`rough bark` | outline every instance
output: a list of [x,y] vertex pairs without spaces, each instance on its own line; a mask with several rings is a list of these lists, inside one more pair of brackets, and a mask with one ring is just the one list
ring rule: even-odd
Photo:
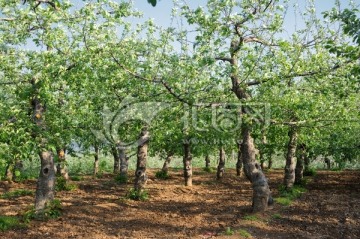
[[328,171],[329,170],[331,169],[331,160],[329,158],[325,157],[324,161],[326,165]]
[[169,165],[172,159],[173,154],[172,153],[168,153],[166,157],[165,161],[162,168],[162,172],[167,174],[168,172]]
[[183,159],[184,173],[185,186],[192,186],[192,156],[190,150],[190,144],[187,142],[186,141],[183,145],[184,149],[184,155]]
[[54,165],[53,153],[49,150],[47,150],[47,140],[41,135],[46,131],[46,127],[44,117],[45,107],[37,96],[38,94],[38,90],[36,82],[36,78],[31,81],[33,87],[35,96],[32,100],[33,113],[32,118],[37,128],[34,132],[33,136],[40,144],[39,157],[40,155],[41,164],[39,176],[37,183],[36,191],[35,195],[35,209],[36,213],[42,213],[46,206],[50,201],[54,199],[55,170]]
[[297,128],[295,127],[290,127],[290,129],[288,133],[289,139],[289,140],[287,148],[286,161],[284,179],[284,185],[286,189],[289,189],[293,187],[295,180],[295,158],[297,143]]
[[205,168],[210,168],[210,157],[211,156],[207,155],[205,157]]
[[119,147],[118,150],[119,154],[120,166],[120,175],[123,176],[127,176],[128,172],[128,159],[130,159],[126,156],[126,152],[125,148],[121,147]]
[[53,156],[51,151],[44,151],[40,153],[41,165],[39,177],[37,183],[36,193],[35,200],[35,210],[37,213],[41,213],[49,202],[54,199],[55,174]]
[[148,149],[149,133],[147,129],[143,128],[140,134],[139,141],[139,143],[137,153],[137,164],[135,172],[135,178],[134,189],[139,192],[145,187],[147,180],[146,169]]
[[219,161],[217,169],[217,180],[219,180],[223,177],[225,170],[225,150],[221,146],[219,153]]
[[270,155],[268,161],[268,169],[271,169],[272,167],[273,162],[272,159],[272,155]]
[[66,180],[67,182],[69,179],[68,170],[66,164],[66,162],[65,149],[57,149],[58,162],[56,168],[56,176],[60,176]]
[[94,147],[94,168],[93,175],[96,176],[99,171],[99,148],[97,144],[95,144]]
[[241,143],[236,144],[238,145],[238,152],[237,159],[236,168],[237,176],[241,176],[243,171],[243,163],[242,158],[241,147]]
[[303,178],[304,166],[304,155],[302,155],[304,154],[300,155],[297,159],[295,171],[295,184],[299,184],[298,185],[302,183]]
[[14,164],[11,162],[9,162],[6,167],[5,172],[5,179],[11,184],[13,182],[14,174]]
[[241,145],[242,159],[244,166],[244,171],[246,176],[252,184],[253,192],[253,199],[252,206],[253,212],[261,212],[267,210],[268,205],[272,203],[272,196],[271,198],[268,182],[259,164],[255,158],[255,150],[254,141],[250,133],[250,129],[248,125],[244,124],[242,126],[242,136],[243,140]]
[[114,160],[113,169],[113,173],[116,174],[120,173],[120,158],[119,153],[117,149],[117,147],[113,146],[112,145],[111,150]]

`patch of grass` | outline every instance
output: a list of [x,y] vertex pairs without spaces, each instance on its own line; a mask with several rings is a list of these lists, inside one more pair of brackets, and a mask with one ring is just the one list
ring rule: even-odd
[[57,199],[53,199],[55,200],[50,201],[43,211],[38,213],[36,212],[34,207],[31,207],[28,211],[27,210],[23,216],[23,220],[27,223],[34,219],[39,220],[45,220],[57,218],[61,216],[62,207],[61,205],[61,201]]
[[303,175],[306,176],[315,176],[317,173],[315,168],[309,168],[303,172]]
[[20,222],[19,218],[15,216],[2,216],[1,214],[0,219],[0,231],[4,231],[13,229],[18,228],[22,228],[26,226],[24,224]]
[[253,221],[260,221],[260,219],[255,215],[245,215],[244,218],[244,220]]
[[165,180],[168,179],[169,179],[169,177],[168,172],[167,172],[160,170],[161,171],[157,171],[155,175],[156,178]]
[[145,201],[149,199],[148,192],[145,190],[137,190],[133,188],[131,188],[128,192],[125,197],[128,199],[140,201]]
[[291,204],[292,200],[288,198],[282,197],[277,197],[279,198],[275,198],[275,201],[279,204],[285,206],[289,206]]
[[115,176],[114,180],[118,183],[123,184],[128,182],[128,176],[126,175],[119,174]]
[[239,235],[245,238],[252,238],[252,235],[247,231],[243,229],[239,229],[238,231]]
[[282,219],[282,216],[280,214],[276,213],[271,216],[273,219]]
[[78,175],[75,175],[70,178],[72,181],[82,181],[83,179],[84,178]]
[[67,181],[64,177],[58,177],[56,180],[55,186],[55,190],[58,191],[72,191],[77,189],[77,185],[76,184],[72,184]]
[[233,230],[229,227],[227,227],[224,233],[224,235],[225,235],[229,236],[234,235],[235,231]]
[[7,192],[2,195],[1,196],[2,199],[11,199],[20,197],[29,195],[33,195],[34,193],[35,192],[25,189],[20,189],[16,190]]
[[210,167],[205,167],[204,166],[203,171],[209,173],[213,173],[214,171],[214,169]]

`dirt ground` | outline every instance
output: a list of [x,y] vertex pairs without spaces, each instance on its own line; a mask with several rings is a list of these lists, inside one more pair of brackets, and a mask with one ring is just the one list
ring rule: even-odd
[[[194,169],[193,187],[189,188],[183,186],[182,170],[170,170],[171,179],[161,180],[154,178],[155,170],[149,170],[149,181],[146,186],[151,198],[147,201],[133,201],[122,198],[132,186],[131,182],[127,184],[117,184],[113,179],[113,175],[106,175],[98,180],[87,176],[81,181],[72,183],[78,184],[78,189],[66,192],[58,192],[56,197],[61,200],[63,208],[62,217],[44,222],[40,221],[31,221],[27,228],[17,229],[4,232],[0,232],[0,238],[10,239],[41,238],[150,238],[310,238],[318,239],[323,238],[360,238],[360,171],[350,171],[336,172],[320,171],[307,185],[307,192],[289,206],[285,206],[275,203],[272,208],[265,213],[255,215],[251,213],[251,187],[245,177],[237,177],[234,170],[227,170],[224,178],[220,181],[215,180],[215,173],[207,173],[199,169]],[[34,201],[33,196],[24,196],[16,199],[0,199],[0,215],[17,215],[23,213]],[[266,173],[269,179],[271,189],[275,198],[279,195],[277,189],[281,183],[283,174],[282,170],[273,170]],[[36,181],[30,181],[20,184],[14,184],[11,190],[23,188],[35,190]],[[1,187],[0,195],[6,190]]]

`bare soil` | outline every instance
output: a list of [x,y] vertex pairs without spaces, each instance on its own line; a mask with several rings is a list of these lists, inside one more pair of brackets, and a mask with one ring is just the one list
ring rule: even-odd
[[[237,177],[234,170],[227,170],[225,176],[221,181],[217,181],[215,173],[207,173],[195,168],[193,178],[193,188],[183,186],[182,170],[170,170],[171,179],[163,180],[154,178],[155,170],[149,170],[149,179],[147,186],[150,198],[146,201],[136,201],[125,199],[124,195],[132,187],[131,178],[128,184],[119,184],[114,181],[114,175],[105,175],[101,178],[84,177],[82,181],[72,183],[78,184],[78,190],[57,192],[56,197],[61,200],[63,209],[61,217],[47,221],[31,221],[27,227],[12,230],[0,233],[0,238],[8,239],[43,238],[190,238],[334,238],[360,238],[360,171],[345,171],[341,172],[321,171],[309,181],[305,188],[309,190],[289,206],[285,206],[275,203],[267,212],[259,214],[251,214],[251,199],[252,193],[251,186],[245,177]],[[15,199],[0,199],[0,215],[21,215],[32,205],[34,200],[33,196],[23,196]],[[274,198],[278,196],[278,187],[282,183],[283,175],[283,170],[272,170],[267,173]],[[7,190],[24,189],[35,190],[36,182],[32,180],[27,182],[12,184],[10,189],[3,185],[0,189],[0,195]]]

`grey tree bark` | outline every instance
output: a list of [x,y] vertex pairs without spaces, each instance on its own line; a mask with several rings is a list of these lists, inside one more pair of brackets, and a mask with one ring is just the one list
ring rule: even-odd
[[183,145],[184,149],[183,163],[184,169],[184,174],[185,186],[192,186],[192,157],[190,147],[190,143],[185,141]]
[[172,159],[173,154],[172,153],[168,153],[166,157],[165,161],[162,168],[162,172],[166,173],[166,174],[168,173],[169,165]]
[[237,176],[241,176],[243,171],[243,163],[242,158],[241,147],[241,143],[239,143],[237,144],[238,148],[238,152],[237,159],[236,168]]
[[219,180],[223,177],[225,170],[225,151],[223,147],[221,147],[219,151],[219,161],[217,169],[217,180]]
[[297,136],[298,138],[297,129],[295,126],[291,126],[288,133],[289,139],[288,145],[287,148],[286,161],[284,179],[284,185],[286,189],[289,189],[293,187],[295,180],[295,165],[296,167],[295,161],[295,157],[297,145]]
[[113,157],[114,161],[113,168],[113,173],[116,174],[120,173],[120,160],[121,162],[119,154],[117,147],[113,146],[112,145],[111,150]]
[[141,132],[139,138],[139,143],[137,153],[137,163],[135,173],[135,179],[134,188],[137,192],[141,192],[144,188],[146,184],[147,180],[146,168],[147,164],[148,145],[149,139],[150,138],[149,133],[146,127],[144,127]]
[[120,175],[123,176],[127,176],[128,172],[128,161],[129,159],[126,154],[126,149],[123,147],[118,147],[119,154],[120,166]]
[[99,148],[97,144],[95,142],[94,147],[94,168],[93,175],[96,176],[98,174],[99,170]]

